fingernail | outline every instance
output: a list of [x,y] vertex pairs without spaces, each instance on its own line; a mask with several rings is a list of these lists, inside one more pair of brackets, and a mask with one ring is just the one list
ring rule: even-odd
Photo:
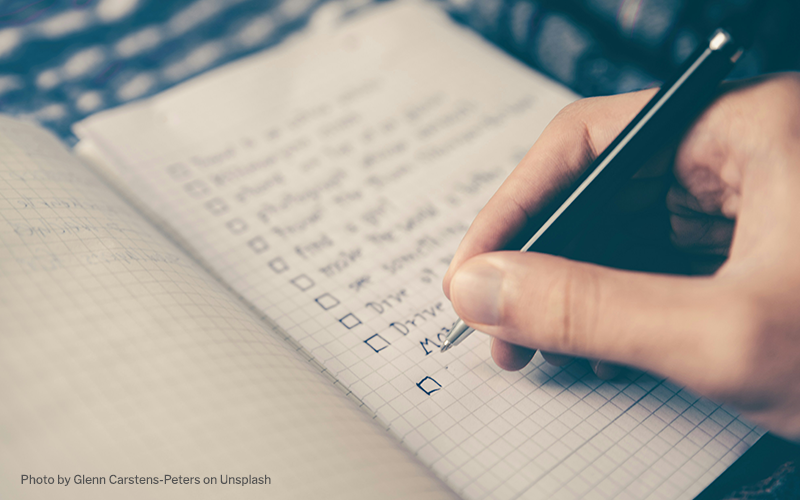
[[497,325],[500,321],[500,314],[501,292],[503,281],[503,271],[487,263],[481,262],[479,263],[468,263],[460,267],[451,281],[451,298],[463,315],[462,317],[465,321],[487,325]]

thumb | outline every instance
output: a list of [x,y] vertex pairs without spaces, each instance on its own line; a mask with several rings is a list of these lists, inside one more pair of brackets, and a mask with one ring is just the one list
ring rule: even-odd
[[506,342],[534,349],[594,359],[601,359],[652,371],[681,380],[697,383],[703,372],[713,359],[726,355],[713,333],[726,330],[735,331],[736,314],[730,314],[731,303],[719,295],[720,286],[708,277],[678,277],[621,271],[537,253],[498,252],[479,255],[465,262],[455,273],[450,284],[450,294],[456,312],[470,326]]

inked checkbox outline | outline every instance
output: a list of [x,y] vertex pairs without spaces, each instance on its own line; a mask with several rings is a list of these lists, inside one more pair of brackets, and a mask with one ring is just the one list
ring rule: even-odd
[[213,198],[204,204],[205,208],[213,215],[217,216],[222,215],[228,212],[229,208],[228,204],[224,200],[220,198]]
[[[356,316],[352,313],[348,313],[348,314],[339,319],[338,321],[349,330],[357,326],[362,324],[361,320]],[[352,323],[352,319],[355,320],[355,323]],[[353,318],[349,321],[348,318]]]
[[[363,342],[368,345],[375,353],[377,353],[385,349],[391,345],[391,343],[380,335],[376,333]],[[381,346],[378,348],[370,342],[377,338],[386,345]]]
[[179,162],[170,165],[166,167],[167,174],[174,180],[184,180],[188,178],[191,174],[191,170],[183,163]]
[[[430,396],[431,395],[442,388],[442,385],[430,376],[425,376],[421,381],[416,384],[418,388],[423,391],[426,395]],[[429,391],[424,388],[423,385],[427,379],[434,383],[437,387]]]
[[289,269],[288,265],[282,257],[278,257],[273,259],[268,262],[269,267],[277,274],[281,274]]
[[315,282],[305,274],[301,274],[289,281],[292,283],[292,284],[302,291],[306,291],[315,286]]
[[340,302],[337,298],[326,292],[322,295],[314,299],[315,301],[322,309],[327,311],[340,304]]
[[196,179],[185,184],[184,187],[185,192],[190,196],[194,198],[200,198],[205,196],[209,194],[211,190],[210,186],[206,182],[202,180]]
[[269,245],[265,239],[261,236],[257,236],[247,241],[247,244],[254,253],[258,254],[263,253],[269,249]]
[[228,221],[225,225],[229,230],[233,234],[241,234],[248,230],[248,224],[242,218],[238,217]]

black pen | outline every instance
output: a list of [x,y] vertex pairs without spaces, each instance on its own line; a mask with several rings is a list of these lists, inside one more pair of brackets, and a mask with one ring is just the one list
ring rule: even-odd
[[[666,83],[656,95],[623,131],[587,169],[576,182],[537,216],[527,227],[538,228],[521,250],[558,255],[601,207],[613,198],[635,173],[665,147],[680,137],[713,100],[723,79],[728,75],[745,50],[753,41],[753,31],[748,29],[754,20],[743,18],[740,22],[731,23],[728,27],[717,29],[704,45],[699,48],[682,66],[676,78]],[[474,330],[459,319],[454,324],[441,348],[443,352],[460,343]]]

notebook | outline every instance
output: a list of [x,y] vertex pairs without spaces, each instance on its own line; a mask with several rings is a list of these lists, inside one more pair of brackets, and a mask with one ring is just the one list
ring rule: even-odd
[[1,498],[237,498],[690,499],[697,495],[764,433],[731,411],[658,377],[633,371],[614,381],[599,381],[581,362],[555,369],[537,356],[522,372],[502,372],[489,358],[487,337],[477,334],[446,354],[438,350],[455,315],[441,290],[441,278],[468,224],[554,116],[577,95],[506,56],[427,3],[395,1],[342,20],[334,3],[321,10],[305,32],[270,50],[224,66],[145,100],[91,116],[74,127],[79,142],[72,151],[37,126],[0,117],[0,476]]

